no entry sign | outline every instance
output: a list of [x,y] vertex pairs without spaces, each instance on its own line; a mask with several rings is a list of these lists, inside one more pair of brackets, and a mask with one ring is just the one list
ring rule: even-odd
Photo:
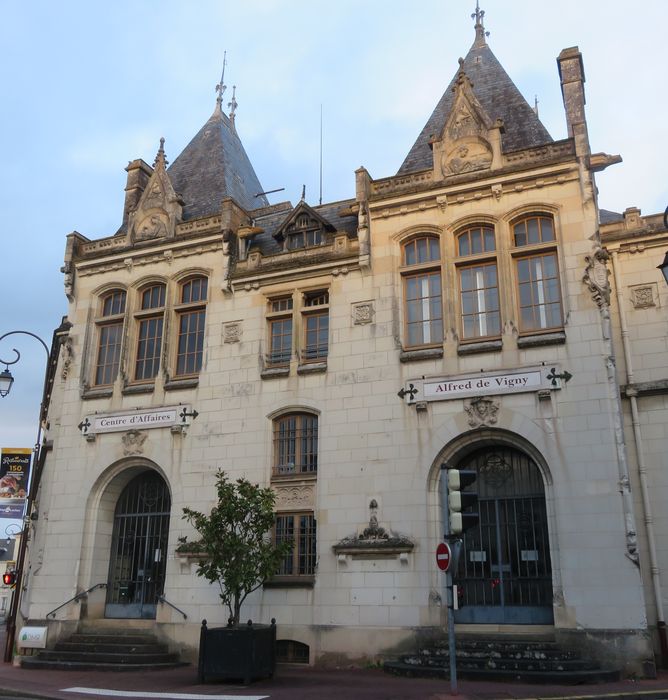
[[448,543],[442,542],[437,546],[436,553],[436,561],[438,568],[444,571],[448,571],[452,557],[451,549]]

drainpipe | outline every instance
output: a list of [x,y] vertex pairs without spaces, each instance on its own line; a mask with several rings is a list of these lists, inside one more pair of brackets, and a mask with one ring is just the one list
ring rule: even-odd
[[633,389],[634,379],[631,349],[624,302],[618,267],[618,251],[611,252],[613,274],[617,297],[624,358],[626,369],[626,381],[627,387],[626,394],[630,401],[637,467],[644,511],[644,519],[649,555],[657,618],[657,628],[660,644],[662,661],[665,666],[668,662],[668,641],[663,608],[659,566],[657,557],[653,519],[647,479],[647,470],[643,447],[642,435],[637,402],[637,392]]

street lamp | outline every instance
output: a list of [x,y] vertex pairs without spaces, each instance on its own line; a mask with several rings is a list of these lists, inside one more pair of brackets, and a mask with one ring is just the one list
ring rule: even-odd
[[666,252],[663,262],[657,267],[661,272],[667,284],[668,284],[668,252]]
[[[40,342],[46,352],[47,360],[45,371],[44,389],[40,406],[39,422],[36,441],[33,451],[30,481],[30,486],[26,500],[26,509],[24,519],[23,529],[17,556],[15,574],[15,587],[6,624],[7,628],[7,635],[4,653],[4,662],[10,662],[13,657],[13,650],[16,631],[16,620],[22,591],[21,587],[28,543],[28,526],[30,513],[38,485],[37,468],[40,455],[42,427],[42,420],[45,408],[47,382],[50,353],[46,343],[37,335],[28,331],[16,330],[5,333],[0,337],[0,341],[9,336],[18,334],[31,336]],[[13,349],[17,359],[10,361],[0,359],[0,364],[5,364],[5,369],[0,375],[0,397],[6,397],[10,392],[14,379],[9,369],[9,365],[17,363],[20,358],[20,354],[17,350]]]
[[0,374],[0,397],[6,397],[9,393],[14,380],[14,379],[7,365],[5,369]]

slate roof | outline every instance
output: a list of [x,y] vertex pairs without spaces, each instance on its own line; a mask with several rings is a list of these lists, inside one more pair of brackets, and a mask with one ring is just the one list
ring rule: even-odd
[[[493,122],[498,118],[504,120],[505,132],[502,136],[502,148],[504,152],[512,151],[552,142],[552,138],[496,58],[484,39],[477,37],[464,60],[463,68],[473,85],[473,92]],[[453,89],[457,77],[456,73],[422,131],[398,171],[398,175],[431,168],[433,164],[432,150],[429,144],[431,138],[440,134],[450,113],[454,96]]]
[[[283,244],[276,242],[273,236],[291,214],[294,208],[287,202],[271,207],[271,211],[265,215],[257,217],[254,221],[255,225],[265,230],[253,238],[252,248],[259,248],[264,256],[274,255],[283,252]],[[355,203],[354,199],[346,200],[312,207],[312,209],[333,226],[339,232],[345,231],[350,238],[357,237],[357,216],[341,216],[340,212],[347,210]]]
[[217,103],[214,113],[171,165],[167,171],[175,191],[184,200],[183,221],[219,212],[222,199],[229,196],[247,210],[268,206],[266,196],[254,197],[263,190],[234,126]]
[[599,209],[599,220],[600,224],[606,224],[618,222],[622,222],[624,218],[623,214],[609,210],[603,209]]

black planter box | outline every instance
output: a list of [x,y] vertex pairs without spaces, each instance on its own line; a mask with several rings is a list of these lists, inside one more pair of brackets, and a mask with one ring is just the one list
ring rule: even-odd
[[237,627],[227,627],[207,628],[206,619],[202,622],[199,651],[198,674],[199,682],[204,683],[209,680],[241,680],[247,684],[254,680],[273,676],[275,667],[276,628],[274,619],[271,625],[255,624],[250,623]]

